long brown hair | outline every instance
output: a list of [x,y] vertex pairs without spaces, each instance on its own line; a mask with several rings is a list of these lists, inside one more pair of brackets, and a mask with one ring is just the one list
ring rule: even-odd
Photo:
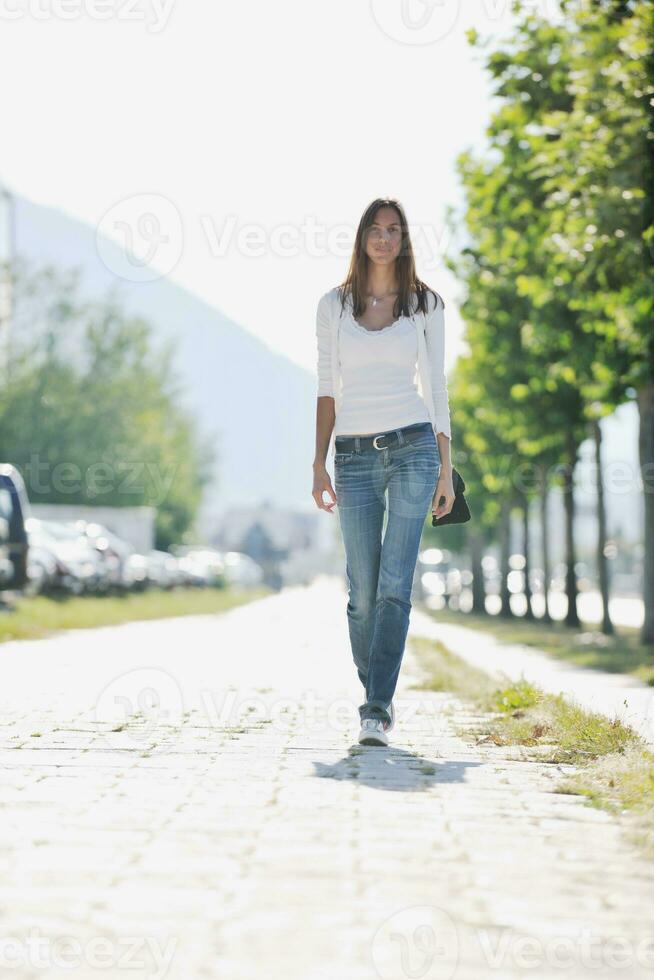
[[[392,207],[398,215],[402,238],[400,251],[395,261],[396,274],[398,282],[398,294],[394,303],[393,314],[394,319],[410,315],[419,311],[428,313],[427,292],[433,292],[436,304],[438,294],[417,277],[413,250],[410,238],[407,219],[402,205],[395,199],[378,199],[372,201],[362,215],[358,227],[348,273],[345,280],[338,287],[342,311],[347,298],[351,299],[354,318],[359,317],[365,311],[366,303],[365,295],[370,261],[365,249],[366,236],[376,217],[377,211],[382,207]],[[416,307],[412,309],[413,293],[416,297]],[[440,297],[444,308],[444,300]]]

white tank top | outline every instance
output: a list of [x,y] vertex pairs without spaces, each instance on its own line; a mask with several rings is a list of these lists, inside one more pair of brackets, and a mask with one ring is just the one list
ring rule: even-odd
[[333,435],[357,435],[372,434],[419,422],[430,421],[428,408],[417,387],[418,346],[415,325],[409,317],[402,317],[381,330],[369,330],[358,323],[346,304],[339,331],[339,356],[342,381],[342,400]]

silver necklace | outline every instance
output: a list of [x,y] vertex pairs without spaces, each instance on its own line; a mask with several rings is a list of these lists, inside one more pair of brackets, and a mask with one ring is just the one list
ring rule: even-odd
[[397,295],[397,291],[393,291],[387,293],[380,297],[376,297],[374,294],[370,293],[367,294],[368,298],[371,298],[371,306],[373,307],[383,300],[393,295]]

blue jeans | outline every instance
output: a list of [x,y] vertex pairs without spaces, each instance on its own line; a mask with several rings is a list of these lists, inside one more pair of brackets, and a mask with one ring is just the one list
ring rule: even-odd
[[[337,507],[345,551],[349,597],[347,607],[348,626],[353,659],[365,691],[365,702],[358,707],[361,720],[370,717],[390,721],[389,707],[396,687],[408,632],[414,574],[423,527],[433,499],[440,471],[440,455],[431,422],[424,422],[389,431],[397,435],[397,442],[384,448],[362,447],[363,436],[336,436],[334,461]],[[388,513],[384,537],[382,531],[388,495]],[[376,442],[385,443],[380,432]]]

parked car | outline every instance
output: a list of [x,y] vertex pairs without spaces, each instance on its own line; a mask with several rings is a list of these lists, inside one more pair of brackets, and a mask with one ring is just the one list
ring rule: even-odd
[[224,560],[221,553],[213,549],[198,547],[184,547],[181,551],[178,561],[178,565],[183,575],[186,585],[211,586],[224,586]]
[[77,528],[66,523],[30,517],[26,523],[27,533],[31,545],[48,553],[54,557],[55,563],[54,579],[49,582],[49,588],[57,591],[61,590],[77,595],[104,587],[105,573],[101,559],[93,547]]
[[133,552],[128,557],[125,564],[124,573],[124,581],[127,588],[139,591],[145,590],[149,585],[148,577],[147,560],[146,556],[138,552]]
[[104,569],[104,573],[100,587],[105,591],[111,589],[118,590],[127,589],[133,587],[133,582],[127,568],[129,559],[135,550],[132,545],[122,539],[100,523],[78,520],[72,524],[79,533],[84,536],[97,553]]
[[169,552],[154,549],[146,554],[148,577],[151,585],[164,589],[169,589],[183,582],[184,578],[183,574],[179,567],[178,559]]
[[29,542],[28,555],[27,581],[25,587],[25,592],[30,595],[49,592],[56,588],[58,571],[57,566],[57,561],[54,551],[39,543],[37,537],[31,535],[28,531],[28,538]]
[[263,582],[264,572],[261,566],[249,555],[235,551],[228,551],[223,554],[225,580],[232,586],[245,588],[258,586]]
[[179,565],[189,585],[196,585],[209,586],[222,585],[223,581],[224,562],[220,553],[210,548],[192,548],[179,558]]
[[0,590],[19,590],[24,588],[28,580],[28,556],[29,544],[25,523],[29,516],[29,504],[22,476],[16,468],[9,464],[0,464]]
[[453,568],[451,551],[445,549],[430,547],[419,552],[414,579],[414,586],[417,596],[421,599],[426,601],[437,599],[444,601],[454,590],[458,570]]

